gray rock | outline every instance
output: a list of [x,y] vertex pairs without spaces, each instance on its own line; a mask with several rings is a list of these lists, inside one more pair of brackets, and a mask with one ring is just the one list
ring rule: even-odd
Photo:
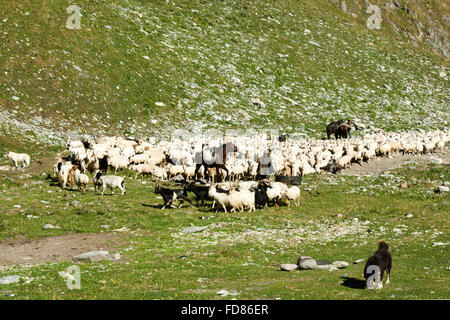
[[70,204],[71,206],[78,207],[80,204],[80,202],[76,200],[72,201]]
[[193,233],[202,231],[208,228],[208,226],[199,227],[195,226],[191,226],[191,227],[186,228],[182,230],[182,233]]
[[331,264],[327,264],[325,265],[317,265],[317,269],[323,269],[331,271],[333,271],[339,269],[335,266]]
[[75,261],[83,261],[96,262],[104,260],[112,260],[116,259],[114,257],[110,255],[108,251],[91,251],[89,252],[83,253],[79,255],[73,257],[74,262]]
[[355,261],[354,260],[353,264],[358,264],[366,260],[362,259],[359,259]]
[[411,214],[412,213],[408,214],[404,217],[408,218],[412,218],[414,216]]
[[300,256],[298,260],[297,264],[300,270],[313,270],[317,268],[317,264],[315,260],[312,258],[308,256]]
[[344,261],[336,261],[331,264],[337,268],[342,269],[347,267],[348,265],[349,267],[349,263],[348,263]]
[[450,191],[450,188],[445,186],[439,186],[438,189],[440,193],[445,193]]
[[45,224],[43,228],[44,229],[60,229],[62,228],[58,226],[54,226],[50,224]]
[[8,276],[0,278],[0,284],[8,284],[15,283],[19,282],[20,277],[15,275],[11,276]]
[[286,271],[292,271],[297,269],[298,267],[298,265],[294,264],[281,264],[280,267],[281,270]]

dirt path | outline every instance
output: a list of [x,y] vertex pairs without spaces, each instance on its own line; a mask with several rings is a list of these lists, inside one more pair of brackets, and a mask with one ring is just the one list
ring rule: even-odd
[[439,152],[422,155],[398,155],[387,158],[378,157],[372,160],[368,163],[364,163],[360,166],[359,164],[355,163],[350,167],[342,171],[342,175],[373,175],[377,176],[384,171],[399,167],[405,164],[410,163],[417,163],[422,164],[434,162],[450,163],[450,149],[448,148],[443,151],[444,152]]
[[58,236],[35,239],[7,239],[0,244],[0,267],[15,265],[30,264],[37,264],[49,262],[72,261],[72,257],[85,252],[97,250],[106,250],[114,254],[114,250],[123,242],[120,234],[110,233],[93,234],[89,233],[78,234]]

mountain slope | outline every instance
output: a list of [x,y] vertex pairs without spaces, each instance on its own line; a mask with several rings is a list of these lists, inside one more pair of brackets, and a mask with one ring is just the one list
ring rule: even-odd
[[[36,147],[36,142],[40,142],[41,153],[50,145],[60,144],[66,135],[88,134],[159,135],[169,136],[173,129],[237,128],[274,129],[323,137],[323,125],[335,118],[356,118],[367,125],[390,130],[409,128],[442,128],[448,126],[449,110],[446,46],[448,7],[442,1],[394,1],[382,6],[381,30],[369,30],[366,25],[367,17],[365,1],[347,1],[343,10],[342,2],[321,0],[295,1],[149,1],[127,0],[96,1],[80,1],[76,4],[81,8],[81,30],[66,28],[68,1],[23,1],[18,3],[0,1],[1,52],[2,78],[0,82],[0,153],[11,147],[27,149]],[[416,23],[437,34],[435,43],[414,39],[410,17],[405,7],[416,15]],[[430,8],[437,17],[431,18]]]

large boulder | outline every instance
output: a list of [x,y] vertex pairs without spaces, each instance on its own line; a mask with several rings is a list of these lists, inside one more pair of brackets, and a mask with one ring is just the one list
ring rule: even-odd
[[317,262],[312,258],[308,256],[300,256],[297,262],[298,268],[301,270],[312,270],[317,269]]

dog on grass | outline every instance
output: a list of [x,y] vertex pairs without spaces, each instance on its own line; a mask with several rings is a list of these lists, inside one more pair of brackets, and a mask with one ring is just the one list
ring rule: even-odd
[[378,289],[382,289],[382,282],[384,273],[386,270],[387,276],[386,284],[390,284],[390,272],[392,268],[392,258],[390,253],[388,244],[381,240],[378,244],[378,249],[368,260],[365,266],[364,271],[364,276],[366,280],[366,284],[367,288],[371,289],[375,288]]

